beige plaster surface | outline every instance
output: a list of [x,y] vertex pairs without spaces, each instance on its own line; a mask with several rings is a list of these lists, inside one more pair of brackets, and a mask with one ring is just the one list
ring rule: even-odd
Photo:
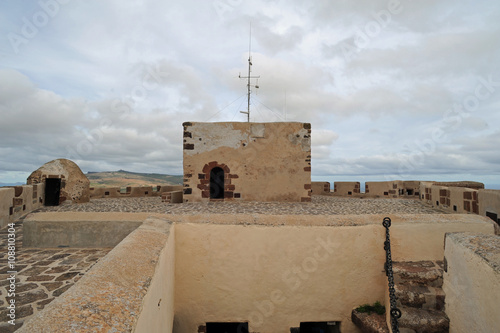
[[[250,321],[250,332],[289,332],[290,327],[297,327],[301,321],[341,321],[342,332],[358,332],[350,320],[351,309],[359,305],[383,300],[386,282],[383,266],[385,259],[383,244],[386,230],[381,226],[382,216],[251,216],[171,216],[171,220],[176,221],[176,292],[175,297],[176,319],[175,329],[179,332],[195,331],[198,326],[211,321]],[[399,261],[442,260],[444,236],[446,232],[473,230],[488,233],[495,232],[492,223],[481,217],[472,215],[398,215],[392,217],[391,235],[393,259]]]
[[444,274],[443,289],[446,294],[446,312],[450,320],[450,333],[488,333],[500,331],[500,318],[498,311],[500,296],[500,237],[492,235],[474,234],[447,234],[445,254],[447,262],[447,270]]
[[128,221],[144,221],[149,216],[154,214],[143,212],[139,213],[121,212],[42,212],[38,213],[32,213],[26,216],[25,221],[95,221],[121,221],[119,220]]
[[53,212],[43,212],[41,213],[32,213],[26,216],[24,220],[24,246],[28,248],[39,248],[64,247],[85,248],[114,247],[136,228],[140,226],[147,217],[153,215],[148,213],[126,213],[110,212],[104,213],[70,212],[59,213]]
[[[441,196],[440,195],[440,191],[443,190],[449,190],[449,188],[444,186],[432,185],[431,187],[432,201],[431,203],[433,207],[438,207],[442,209],[449,211],[446,204],[442,204],[440,201]],[[462,205],[463,207],[463,202]]]
[[206,215],[201,214],[197,215],[169,215],[168,219],[173,222],[186,223],[221,224],[231,224],[281,226],[360,226],[373,224],[382,226],[383,217],[391,218],[393,225],[413,225],[418,224],[432,228],[436,225],[443,224],[445,229],[449,226],[456,224],[465,226],[472,225],[479,228],[483,228],[488,233],[494,231],[493,222],[487,218],[469,214],[395,214],[335,215],[287,215],[239,214],[235,215],[219,214],[212,214]]
[[[392,181],[372,182],[365,182],[365,195],[369,197],[370,196],[377,196],[391,198],[395,198],[399,197],[399,189],[403,187],[403,181],[397,180]],[[368,185],[368,193],[366,190],[366,185]],[[388,195],[383,194],[387,191]],[[390,193],[391,191],[395,191],[394,193]],[[396,186],[394,189],[394,184]]]
[[[354,196],[360,194],[361,191],[359,182],[335,182],[334,185],[335,195],[345,196],[354,195]],[[358,186],[357,190],[359,191],[356,194],[356,185]],[[351,194],[348,193],[351,192]]]
[[[26,214],[43,206],[44,190],[44,184],[35,184],[33,185],[26,185],[11,187],[4,187],[0,188],[0,227],[6,226],[7,223],[14,222]],[[12,214],[10,214],[10,209],[12,206]],[[36,197],[34,194],[36,190]]]
[[[445,208],[450,211],[453,211],[455,205],[457,209],[456,212],[459,213],[467,214],[467,211],[465,211],[463,202],[464,200],[464,191],[466,191],[470,192],[470,189],[458,187],[450,187],[446,189],[450,191],[450,202],[451,202],[449,207]],[[439,196],[438,199],[436,200],[439,200]]]
[[114,247],[134,230],[142,224],[142,221],[75,221],[38,221],[32,220],[24,222],[24,241],[23,246],[27,248],[55,248],[59,247],[84,248]]
[[311,184],[312,194],[315,195],[321,195],[330,194],[330,191],[325,191],[325,188],[330,188],[330,183],[328,182],[316,181],[312,181]]
[[157,267],[146,295],[143,300],[139,318],[136,326],[133,332],[140,333],[165,332],[172,332],[174,319],[175,279],[175,227],[171,226],[169,232],[167,243],[162,250],[158,259]]
[[500,219],[500,190],[478,190],[479,211],[480,215],[485,216],[487,211],[492,213],[496,213]]
[[14,197],[14,188],[0,188],[0,227],[2,227],[8,224],[10,220],[10,214],[9,210],[12,205],[12,200]]
[[[152,278],[157,270],[159,258],[168,240],[171,225],[164,220],[148,219],[145,223],[126,238],[106,256],[102,259],[71,288],[52,302],[38,315],[28,320],[18,331],[22,333],[87,332],[129,332],[134,329],[143,308],[143,300],[150,286]],[[168,311],[169,300],[166,300],[164,310]],[[166,311],[163,315],[173,317]]]
[[[250,332],[271,333],[290,332],[290,327],[298,327],[301,321],[341,321],[342,332],[358,332],[350,320],[350,314],[353,307],[361,304],[374,302],[383,298],[383,284],[385,276],[383,272],[384,249],[376,243],[383,238],[383,231],[374,225],[363,227],[274,227],[197,224],[177,224],[176,281],[176,292],[175,299],[176,317],[174,332],[195,332],[198,326],[211,321],[249,321]],[[364,239],[369,234],[373,236]]]

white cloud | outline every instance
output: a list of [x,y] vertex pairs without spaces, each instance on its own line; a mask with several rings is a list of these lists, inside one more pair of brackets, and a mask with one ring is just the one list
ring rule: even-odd
[[[73,155],[84,170],[129,169],[133,171],[182,173],[181,128],[182,121],[244,121],[240,112],[245,106],[246,81],[238,79],[238,73],[247,74],[248,30],[252,22],[253,75],[260,75],[258,94],[252,96],[252,119],[256,121],[279,121],[288,120],[310,122],[313,127],[313,176],[342,175],[346,177],[380,177],[397,174],[403,161],[417,158],[422,146],[438,129],[444,133],[441,139],[433,142],[422,163],[413,163],[410,176],[447,174],[465,175],[468,170],[479,178],[498,183],[498,133],[495,126],[500,120],[500,49],[496,42],[500,36],[500,4],[484,0],[471,3],[444,0],[436,1],[380,0],[340,1],[318,0],[313,2],[269,0],[251,2],[186,0],[181,2],[137,1],[108,1],[104,3],[91,0],[68,2],[33,35],[15,53],[7,33],[22,34],[24,21],[43,9],[38,2],[1,2],[0,8],[0,75],[0,153],[8,158],[0,160],[0,181],[12,178],[13,172],[29,172],[51,159]],[[477,86],[490,77],[494,83],[480,89],[489,96],[480,100],[472,112],[462,106],[476,96]],[[342,45],[351,45],[353,54],[346,59]]]

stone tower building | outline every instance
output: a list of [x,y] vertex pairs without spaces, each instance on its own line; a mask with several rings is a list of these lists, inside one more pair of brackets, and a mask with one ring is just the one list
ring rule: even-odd
[[292,122],[260,123],[227,122],[215,123],[185,122],[183,135],[184,139],[183,160],[184,166],[184,202],[193,202],[217,200],[307,202],[311,201],[311,125],[307,123]]

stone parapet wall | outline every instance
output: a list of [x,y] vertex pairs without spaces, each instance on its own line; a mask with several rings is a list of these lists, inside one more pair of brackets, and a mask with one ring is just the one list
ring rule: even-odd
[[330,194],[330,184],[329,182],[313,181],[311,183],[311,189],[312,195],[326,195]]
[[162,195],[162,202],[171,203],[183,203],[183,193],[182,189],[177,191],[163,192]]
[[344,196],[359,196],[361,193],[360,188],[360,182],[334,182],[334,190],[333,194],[335,195]]
[[391,180],[393,181],[371,182],[365,182],[365,197],[374,197],[397,198],[403,197],[414,198],[419,198],[421,191],[420,187],[422,182],[418,181],[411,181]]
[[484,189],[485,187],[483,183],[470,181],[458,181],[454,182],[435,182],[434,185],[449,187],[462,187],[474,189],[478,190],[480,189]]
[[365,195],[371,197],[380,197],[393,198],[397,198],[401,195],[401,191],[404,186],[403,181],[397,180],[392,181],[372,182],[365,182]]
[[500,327],[500,317],[498,313],[498,306],[500,298],[500,236],[471,233],[455,233],[446,235],[445,244],[445,269],[443,285],[443,289],[446,294],[446,312],[450,320],[450,332],[498,332]]
[[174,242],[175,238],[173,229],[168,221],[150,217],[102,259],[71,288],[48,305],[40,314],[28,319],[17,332],[21,333],[42,332],[157,332],[161,331],[172,332],[174,311]]
[[40,208],[44,203],[44,183],[40,184],[28,185],[9,187],[0,187],[0,227],[3,227],[9,223],[14,222],[24,215],[29,213],[34,210]]
[[155,197],[162,196],[162,193],[176,191],[183,191],[183,185],[158,185],[154,186],[149,186],[127,187],[90,187],[90,198],[121,198],[130,197]]
[[[70,212],[60,213],[47,212],[43,213],[34,213],[26,217],[23,223],[24,232],[23,245],[24,248],[110,248],[115,246],[120,243],[123,239],[142,224],[144,220],[144,214],[124,213],[96,213]],[[66,222],[71,220],[71,224]]]
[[478,190],[466,187],[451,187],[436,185],[440,183],[425,183],[420,186],[422,193],[421,200],[435,207],[449,212],[465,214],[476,214],[488,217],[496,223],[497,228],[500,228],[500,190],[490,190],[480,189]]
[[479,212],[480,216],[486,216],[491,218],[492,220],[496,220],[498,229],[497,233],[500,234],[500,190],[478,190]]

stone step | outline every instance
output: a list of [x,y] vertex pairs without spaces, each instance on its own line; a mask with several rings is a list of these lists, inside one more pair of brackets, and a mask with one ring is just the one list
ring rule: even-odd
[[364,333],[390,333],[386,323],[386,315],[379,315],[375,313],[367,314],[369,313],[361,313],[354,309],[351,315],[352,322]]
[[419,261],[417,262],[393,262],[393,272],[395,284],[418,285],[437,287],[442,287],[443,277],[443,261]]
[[398,320],[400,331],[402,333],[445,333],[449,332],[449,319],[443,311],[420,309],[409,307],[402,307],[400,309],[402,313],[402,317]]
[[397,306],[400,307],[404,306],[425,309],[444,310],[445,298],[444,292],[441,288],[435,287],[429,287],[420,285],[402,284],[395,284],[395,294],[397,298]]

